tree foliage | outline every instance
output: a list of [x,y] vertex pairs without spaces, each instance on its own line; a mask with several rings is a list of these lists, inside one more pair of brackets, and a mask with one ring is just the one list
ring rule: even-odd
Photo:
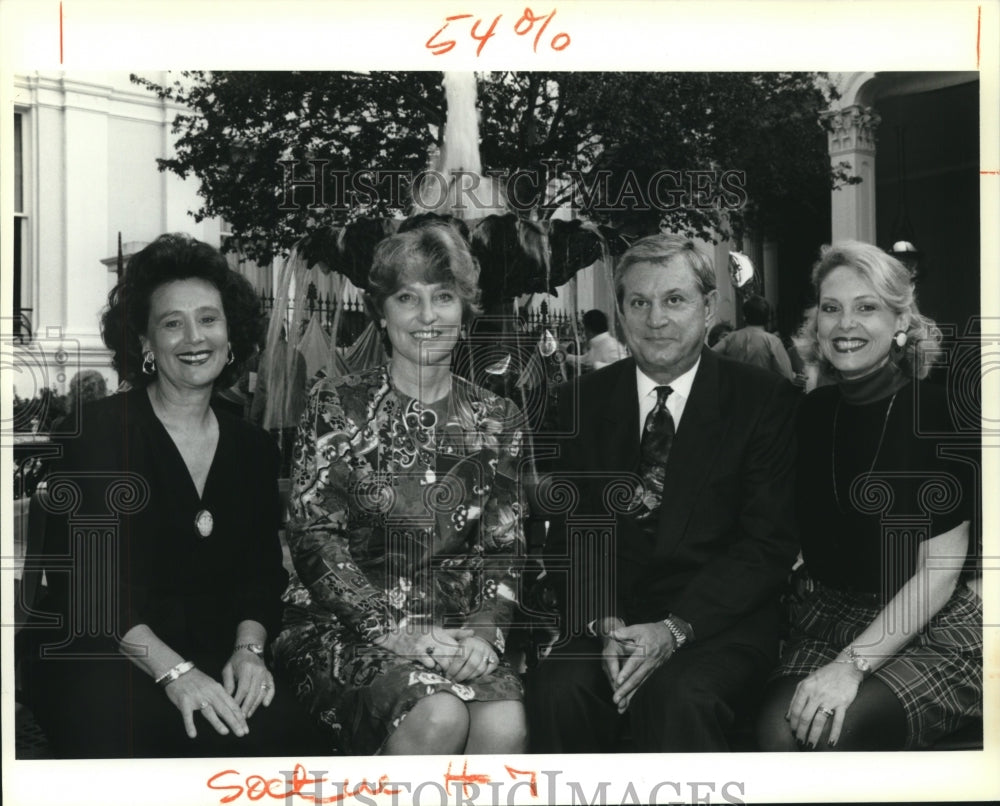
[[[831,168],[821,116],[836,94],[823,73],[574,73],[510,73],[484,84],[480,92],[483,111],[482,150],[484,167],[539,169],[546,159],[579,168],[586,186],[597,191],[594,195],[573,193],[587,215],[603,223],[640,232],[654,231],[660,226],[702,237],[734,233],[738,237],[750,229],[769,233],[779,229],[785,213],[839,184],[857,182],[846,163]],[[665,169],[682,172],[737,171],[743,179],[747,200],[739,209],[723,212],[717,203],[701,208],[691,203],[627,210],[614,203],[630,175],[645,189],[650,178]],[[606,187],[595,182],[602,171],[612,175]]]
[[[844,164],[831,169],[819,113],[828,107],[832,91],[820,73],[587,73],[502,72],[479,75],[480,147],[484,171],[506,176],[522,171],[537,175],[539,188],[554,171],[563,178],[517,208],[524,215],[544,220],[559,203],[573,202],[582,216],[638,235],[664,227],[707,239],[754,230],[766,233],[779,229],[785,214],[839,183],[858,181]],[[176,155],[158,162],[160,169],[198,178],[203,204],[194,217],[221,216],[227,221],[243,254],[264,264],[306,234],[363,215],[386,216],[406,206],[406,199],[393,198],[383,183],[375,196],[344,197],[336,192],[338,178],[329,177],[326,204],[309,208],[311,189],[296,190],[297,209],[282,209],[286,160],[297,161],[296,179],[311,173],[307,160],[327,160],[326,170],[344,175],[390,170],[412,175],[426,168],[431,150],[441,146],[446,110],[439,72],[184,72],[169,86],[135,76],[132,81],[189,110],[175,117]],[[727,205],[716,180],[703,206],[679,196],[666,205],[641,196],[658,171],[679,171],[686,182],[691,171],[739,172],[746,197],[738,206]]]
[[132,81],[156,93],[162,99],[185,106],[191,111],[177,114],[172,127],[177,136],[175,157],[158,160],[160,170],[169,170],[184,178],[193,175],[200,183],[201,208],[192,212],[196,220],[219,215],[227,221],[242,253],[263,264],[286,250],[306,233],[361,213],[380,215],[389,213],[385,200],[369,208],[337,209],[332,203],[321,209],[310,209],[306,191],[296,191],[299,210],[282,210],[286,171],[281,161],[290,160],[301,164],[294,174],[297,179],[309,175],[308,160],[330,160],[328,168],[353,172],[383,167],[415,172],[426,166],[428,151],[444,121],[444,96],[439,75],[431,73],[235,72],[186,71],[171,85],[161,85],[133,74]]

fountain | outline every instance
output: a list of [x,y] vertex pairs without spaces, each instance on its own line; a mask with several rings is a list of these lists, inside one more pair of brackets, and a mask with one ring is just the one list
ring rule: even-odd
[[502,185],[494,179],[483,176],[479,148],[479,113],[477,107],[477,80],[474,72],[446,72],[443,79],[446,101],[446,120],[443,136],[443,146],[431,165],[431,169],[412,189],[414,213],[430,212],[466,220],[479,219],[491,214],[503,214],[507,212]]

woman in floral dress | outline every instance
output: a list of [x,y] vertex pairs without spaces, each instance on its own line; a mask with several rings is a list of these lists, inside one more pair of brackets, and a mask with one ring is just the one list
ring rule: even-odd
[[276,660],[316,719],[330,731],[336,750],[351,754],[515,753],[524,751],[526,732],[520,679],[503,659],[505,632],[516,605],[519,567],[523,555],[522,416],[514,404],[451,374],[452,352],[463,326],[476,307],[478,270],[462,237],[448,225],[432,224],[391,237],[378,245],[371,270],[369,304],[392,351],[388,364],[350,376],[319,380],[312,390],[300,427],[293,465],[292,518],[286,533],[296,571],[286,596],[285,627],[273,646]]

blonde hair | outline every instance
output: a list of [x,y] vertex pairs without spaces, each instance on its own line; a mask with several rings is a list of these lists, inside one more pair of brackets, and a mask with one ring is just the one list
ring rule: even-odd
[[[812,285],[815,296],[819,299],[821,284],[835,268],[844,267],[852,269],[869,282],[881,300],[894,314],[906,316],[906,343],[897,360],[904,372],[917,379],[926,377],[932,365],[941,359],[941,332],[934,321],[920,313],[910,272],[900,261],[873,245],[855,241],[844,241],[822,247],[820,258],[812,269]],[[818,308],[814,305],[805,312],[803,323],[793,341],[804,362],[815,366],[822,377],[837,378],[835,368],[820,352],[818,340]]]

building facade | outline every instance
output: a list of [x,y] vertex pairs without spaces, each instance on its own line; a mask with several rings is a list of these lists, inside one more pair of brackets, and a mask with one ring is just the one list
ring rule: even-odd
[[980,163],[979,126],[980,84],[977,72],[859,72],[834,74],[840,98],[825,116],[830,125],[829,148],[832,163],[847,162],[863,181],[831,193],[831,240],[853,239],[873,243],[889,251],[900,240],[915,245],[918,256],[918,296],[922,310],[947,328],[954,328],[960,338],[978,319],[980,307]]
[[[155,160],[173,154],[172,121],[180,109],[130,82],[126,72],[76,74],[40,72],[15,77],[15,253],[12,325],[21,372],[13,379],[17,396],[31,398],[40,384],[64,392],[70,377],[78,369],[99,369],[114,388],[115,378],[99,333],[98,318],[117,279],[120,235],[124,260],[164,231],[181,231],[217,245],[223,233],[218,220],[195,221],[187,212],[200,207],[196,184],[157,170]],[[154,80],[166,80],[164,75],[150,74]]]

